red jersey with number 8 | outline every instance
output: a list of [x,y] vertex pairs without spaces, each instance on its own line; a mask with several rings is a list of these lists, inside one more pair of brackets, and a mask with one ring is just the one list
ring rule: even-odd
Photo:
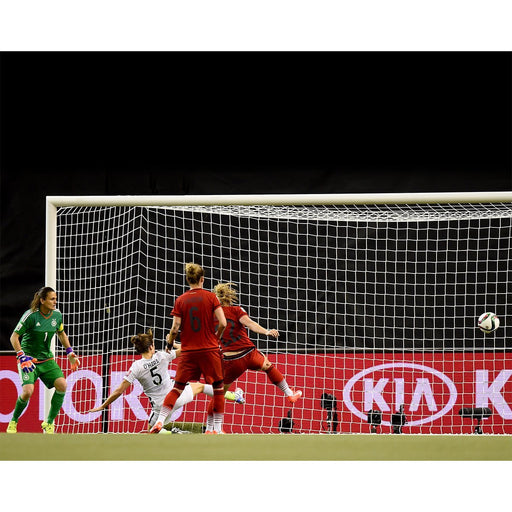
[[220,302],[215,294],[201,288],[195,288],[189,290],[177,298],[171,313],[172,316],[176,316],[181,318],[180,337],[182,352],[201,350],[215,349],[219,349],[219,340],[215,334],[214,317],[214,311],[220,306]]

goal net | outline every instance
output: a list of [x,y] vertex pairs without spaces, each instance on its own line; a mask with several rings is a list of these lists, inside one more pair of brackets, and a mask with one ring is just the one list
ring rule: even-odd
[[[367,205],[351,196],[264,196],[232,197],[210,196],[134,198],[83,198],[47,198],[56,212],[55,222],[49,221],[48,274],[54,277],[65,328],[83,364],[77,372],[70,373],[61,347],[56,346],[56,355],[66,373],[68,388],[64,406],[56,421],[59,432],[139,432],[146,429],[150,405],[137,382],[103,413],[87,413],[118,386],[136,355],[128,340],[132,335],[152,328],[158,349],[162,349],[173,319],[169,316],[176,298],[188,289],[183,271],[186,262],[200,263],[206,270],[205,288],[212,289],[219,281],[236,283],[240,304],[262,327],[279,329],[279,339],[248,333],[253,342],[283,374],[291,388],[302,391],[303,397],[292,406],[264,372],[247,371],[233,386],[245,390],[245,405],[226,402],[224,429],[227,433],[471,433],[479,426],[485,433],[512,434],[512,305],[512,196],[497,201],[435,201],[419,205],[420,197],[395,195],[387,205],[384,196],[372,197]],[[205,423],[209,397],[201,395],[174,415],[176,427]],[[477,327],[477,318],[484,312],[495,312],[502,323],[495,333],[484,335]]]

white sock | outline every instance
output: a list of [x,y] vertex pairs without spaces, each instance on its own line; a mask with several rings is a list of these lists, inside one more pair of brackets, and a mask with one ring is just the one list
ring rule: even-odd
[[173,411],[179,409],[179,408],[184,406],[194,400],[194,397],[192,389],[190,385],[187,385],[176,401],[174,406]]
[[215,432],[220,433],[222,430],[223,418],[223,414],[214,412],[213,415],[213,423]]
[[284,379],[276,385],[281,390],[283,391],[286,396],[292,396],[293,394],[292,390],[289,387],[285,379]]
[[207,416],[206,427],[206,431],[212,431],[214,430],[214,426],[213,415],[208,414],[210,415]]
[[209,396],[213,397],[214,393],[213,390],[213,386],[208,384],[204,384],[204,386],[203,393]]
[[171,409],[164,405],[162,405],[159,415],[155,423],[161,422],[162,424],[162,426],[165,422],[165,420],[167,417],[172,411]]

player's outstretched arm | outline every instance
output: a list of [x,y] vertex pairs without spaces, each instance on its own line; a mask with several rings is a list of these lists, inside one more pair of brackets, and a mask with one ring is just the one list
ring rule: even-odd
[[173,350],[178,358],[181,354],[181,344],[176,342],[175,340],[171,340],[171,333],[168,333],[166,337],[166,344],[167,342],[166,351],[168,353],[172,350]]
[[104,409],[122,395],[132,384],[124,379],[121,383],[109,396],[101,405],[95,408],[88,410],[89,413],[96,412],[100,411]]
[[266,329],[251,319],[248,315],[245,315],[239,319],[240,323],[241,323],[252,331],[257,333],[262,334],[276,338],[279,336],[279,332],[275,329]]
[[56,332],[62,345],[65,349],[72,371],[77,370],[80,364],[79,360],[71,346],[67,335],[64,330]]

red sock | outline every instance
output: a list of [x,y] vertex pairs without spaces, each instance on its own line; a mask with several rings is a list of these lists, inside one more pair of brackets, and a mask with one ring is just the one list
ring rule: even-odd
[[207,412],[208,415],[213,415],[214,409],[214,399],[211,399],[209,402]]
[[279,370],[272,365],[271,365],[269,369],[265,370],[265,372],[272,383],[277,386],[280,382],[284,380],[284,377]]
[[180,393],[174,387],[166,396],[164,400],[163,405],[171,409],[173,408],[176,402],[180,395]]
[[215,413],[219,414],[223,414],[224,412],[225,399],[224,398],[224,390],[223,388],[221,389],[214,389],[213,406],[212,408]]

